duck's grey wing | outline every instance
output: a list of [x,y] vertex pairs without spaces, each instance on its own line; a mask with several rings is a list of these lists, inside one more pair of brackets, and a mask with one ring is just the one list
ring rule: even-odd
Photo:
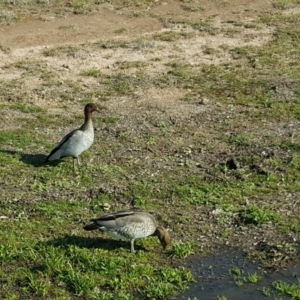
[[90,220],[92,221],[103,221],[116,220],[116,219],[132,215],[134,215],[136,211],[132,209],[126,209],[128,210],[123,210],[115,212],[110,214],[104,215],[95,219]]
[[50,157],[63,147],[63,146],[71,137],[75,135],[78,129],[76,129],[70,132],[59,141],[57,145],[50,153],[47,157],[46,156],[45,162],[48,162],[50,159]]
[[135,215],[140,210],[129,209],[127,210],[123,210],[113,213],[105,215],[102,216],[91,220],[92,223],[83,227],[85,230],[89,230],[100,229],[104,227],[107,229],[113,229],[122,227],[127,224],[131,222],[141,222],[141,220],[138,215],[139,214]]
[[73,130],[70,132],[65,136],[58,142],[57,147],[59,147],[66,142],[75,134],[78,129],[74,129],[76,130]]

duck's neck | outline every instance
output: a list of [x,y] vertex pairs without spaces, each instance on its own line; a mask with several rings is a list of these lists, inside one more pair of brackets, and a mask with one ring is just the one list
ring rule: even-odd
[[82,129],[84,130],[88,129],[93,128],[92,119],[92,112],[87,112],[85,115],[85,121],[83,125],[82,124]]
[[86,123],[90,122],[88,121],[91,120],[92,116],[92,112],[86,112],[85,115],[85,123]]

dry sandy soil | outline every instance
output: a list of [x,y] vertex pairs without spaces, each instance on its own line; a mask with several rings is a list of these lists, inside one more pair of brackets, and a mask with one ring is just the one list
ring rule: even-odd
[[[47,11],[43,15],[39,15],[39,20],[32,18],[25,18],[8,26],[1,26],[0,33],[1,44],[8,45],[13,51],[11,56],[17,56],[20,50],[25,56],[27,51],[57,45],[73,44],[105,39],[115,38],[119,35],[115,32],[122,28],[126,28],[126,36],[131,37],[136,37],[148,33],[159,31],[164,29],[164,25],[155,18],[140,16],[132,16],[133,12],[125,9],[121,10],[115,10],[113,6],[108,4],[103,4],[100,10],[97,14],[89,15],[67,15],[62,18],[58,18]],[[256,18],[258,14],[265,10],[270,9],[272,1],[268,0],[263,1],[246,1],[240,0],[224,2],[222,1],[200,1],[202,10],[194,13],[188,12],[183,9],[181,1],[161,1],[159,0],[147,7],[143,8],[146,12],[161,16],[166,19],[178,16],[185,17],[199,21],[212,17],[218,22],[232,20],[252,20]],[[210,39],[203,42],[210,44]],[[236,40],[236,46],[241,45]]]
[[[136,38],[142,38],[152,34],[173,31],[183,34],[195,34],[187,40],[182,39],[170,43],[158,40],[149,44],[133,46],[128,48],[123,47],[91,50],[87,53],[79,50],[71,55],[63,56],[51,56],[47,58],[48,66],[60,72],[63,80],[76,80],[79,72],[91,68],[98,68],[106,74],[112,74],[125,62],[147,62],[147,73],[168,72],[167,64],[175,61],[179,63],[216,65],[232,61],[232,57],[229,53],[228,49],[249,45],[263,45],[271,39],[272,27],[250,26],[237,33],[234,23],[239,22],[255,24],[255,20],[260,13],[271,8],[272,1],[221,1],[202,1],[196,12],[185,10],[182,1],[156,1],[147,7],[142,7],[137,11],[131,8],[115,9],[113,5],[107,3],[100,5],[99,12],[88,15],[82,15],[66,14],[62,17],[58,17],[49,10],[42,11],[35,16],[20,18],[18,22],[14,22],[9,25],[0,25],[0,39],[2,47],[11,49],[9,54],[0,51],[0,78],[5,80],[17,78],[21,72],[17,70],[9,72],[3,67],[23,60],[38,59],[45,59],[44,51],[56,46],[85,44],[89,42],[102,41],[112,41]],[[106,107],[111,110],[126,114],[134,108],[139,112],[150,105],[156,105],[169,108],[170,115],[176,116],[193,114],[204,109],[210,109],[209,104],[206,108],[177,102],[184,96],[183,90],[172,89],[164,89],[163,94],[160,89],[138,90],[134,98],[112,99],[106,103]],[[191,27],[168,21],[174,19],[186,19],[195,22],[211,21],[216,31],[212,34],[200,31],[196,33]],[[32,92],[39,83],[30,78],[25,84],[30,96],[30,103],[49,108],[49,100]],[[212,49],[218,49],[218,55],[211,53],[205,53],[205,48]],[[81,84],[92,85],[91,79],[81,79]],[[60,100],[54,98],[50,108],[55,108],[55,102]],[[224,33],[232,30],[235,34],[229,35]],[[228,50],[220,52],[221,46]],[[133,67],[128,73],[136,71]],[[78,112],[78,106],[73,108]]]

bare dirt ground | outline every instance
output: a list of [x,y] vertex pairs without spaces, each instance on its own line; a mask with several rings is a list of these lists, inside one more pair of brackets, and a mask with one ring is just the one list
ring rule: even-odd
[[[162,30],[164,26],[155,18],[140,16],[130,16],[131,12],[125,9],[117,12],[112,5],[105,4],[101,10],[96,15],[67,15],[62,18],[58,18],[49,12],[39,15],[39,20],[31,19],[26,18],[8,26],[1,26],[0,33],[0,37],[1,43],[8,46],[13,50],[13,54],[21,49],[46,47],[47,46],[81,43],[102,39],[116,38],[116,31],[121,28],[126,28],[126,36],[133,37],[139,36],[146,33],[152,33],[156,31]],[[219,21],[236,20],[255,19],[258,13],[264,10],[271,8],[272,1],[241,1],[237,0],[222,4],[222,1],[201,1],[202,12],[188,13],[182,9],[180,1],[157,1],[145,9],[146,11],[154,14],[158,14],[167,19],[176,16],[187,17],[193,20],[200,20],[212,17]]]
[[[200,22],[211,19],[216,29],[216,34],[198,33],[187,42],[183,40],[173,43],[156,41],[150,45],[139,45],[137,51],[121,48],[108,48],[89,52],[79,51],[71,56],[55,57],[47,57],[50,67],[63,73],[62,78],[73,80],[77,78],[80,71],[90,68],[98,68],[107,74],[113,74],[123,62],[130,62],[143,61],[148,63],[147,71],[154,74],[168,69],[166,65],[173,62],[175,58],[178,63],[183,62],[198,65],[202,63],[209,65],[216,65],[229,62],[233,59],[225,49],[220,55],[200,53],[206,48],[218,49],[223,45],[230,48],[254,45],[263,45],[271,39],[272,28],[267,26],[256,28],[250,26],[241,32],[235,32],[232,36],[222,33],[227,30],[236,30],[232,22],[255,23],[256,16],[263,11],[271,8],[271,1],[238,1],[225,2],[221,1],[201,1],[201,11],[193,12],[183,10],[181,1],[156,1],[155,3],[142,9],[137,16],[135,12],[129,9],[115,10],[113,6],[107,3],[102,5],[98,13],[90,15],[77,15],[67,14],[62,17],[57,17],[49,11],[41,12],[36,17],[24,18],[9,25],[2,25],[0,29],[0,40],[2,45],[11,49],[9,54],[0,51],[0,67],[23,60],[37,59],[45,59],[44,51],[55,46],[76,45],[103,40],[113,40],[145,37],[150,34],[174,31],[188,34],[195,31],[188,26],[184,27],[168,21],[177,18]],[[164,107],[169,107],[169,113],[177,116],[183,113],[188,114],[203,110],[201,106],[178,104],[177,100],[184,95],[182,90],[166,89],[161,94],[161,89],[151,89],[146,91],[139,90],[133,100],[128,97],[122,101],[111,99],[107,104],[107,108],[126,114],[135,107],[139,110],[153,104]],[[31,93],[31,104],[49,107],[49,100]],[[0,80],[17,78],[21,71],[7,72],[4,68],[0,68]],[[32,91],[38,83],[29,78],[25,88]],[[86,85],[92,84],[86,78]],[[157,56],[161,57],[159,61],[155,61]],[[133,68],[129,73],[137,70]],[[139,103],[137,108],[135,102]],[[147,16],[142,15],[147,12]]]

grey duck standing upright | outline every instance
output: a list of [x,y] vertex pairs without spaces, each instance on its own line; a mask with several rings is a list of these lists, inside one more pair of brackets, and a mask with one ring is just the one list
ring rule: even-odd
[[91,219],[92,223],[83,227],[88,231],[98,229],[108,233],[111,236],[118,239],[129,239],[131,242],[131,252],[135,252],[134,247],[134,243],[135,239],[142,238],[150,236],[157,236],[164,250],[170,242],[170,237],[168,231],[164,228],[160,226],[157,226],[154,217],[150,213],[146,212],[140,210],[128,209],[105,215],[95,219]]
[[46,162],[60,159],[61,158],[70,156],[73,157],[73,165],[75,171],[75,159],[77,159],[78,166],[80,164],[78,156],[84,151],[90,148],[94,140],[94,130],[91,117],[93,112],[98,110],[97,106],[92,103],[88,103],[84,109],[85,121],[81,127],[72,131],[65,136],[51,152],[47,157],[45,161]]

